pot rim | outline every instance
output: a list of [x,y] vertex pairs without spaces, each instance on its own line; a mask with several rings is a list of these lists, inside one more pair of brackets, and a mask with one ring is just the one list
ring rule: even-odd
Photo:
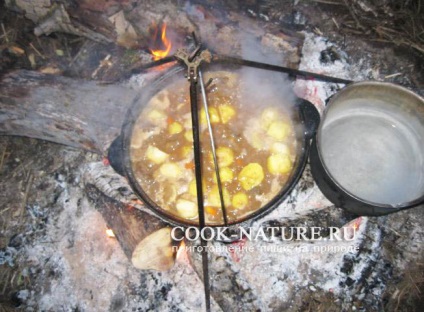
[[348,196],[357,201],[364,204],[380,208],[384,208],[396,210],[414,207],[424,203],[424,194],[413,200],[397,204],[383,204],[364,199],[357,196],[342,186],[332,175],[324,161],[321,151],[321,137],[322,129],[325,123],[327,112],[331,107],[332,103],[335,103],[344,93],[356,88],[367,86],[389,87],[417,99],[419,101],[424,105],[424,99],[415,93],[401,86],[389,82],[367,81],[360,82],[357,82],[347,85],[331,97],[325,108],[321,121],[315,136],[318,158],[325,172],[335,185],[344,193]]

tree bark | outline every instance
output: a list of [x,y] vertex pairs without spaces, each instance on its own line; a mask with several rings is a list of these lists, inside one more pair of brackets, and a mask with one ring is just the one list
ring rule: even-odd
[[58,76],[49,75],[31,71],[19,70],[0,77],[0,134],[23,136],[41,139],[63,144],[99,153],[105,153],[113,139],[119,135],[127,110],[134,100],[137,91],[117,85],[104,85],[93,81],[79,80]]

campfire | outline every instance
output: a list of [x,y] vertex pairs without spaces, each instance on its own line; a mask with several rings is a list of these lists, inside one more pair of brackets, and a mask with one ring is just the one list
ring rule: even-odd
[[167,38],[166,29],[167,28],[166,23],[163,23],[159,32],[159,28],[155,25],[153,25],[153,37],[152,35],[153,40],[152,47],[150,50],[153,56],[153,60],[156,61],[161,59],[165,57],[170,53],[172,46],[172,45],[171,41]]
[[[62,306],[88,310],[155,310],[270,311],[324,309],[382,309],[383,299],[393,303],[405,299],[405,292],[411,285],[398,289],[394,279],[420,272],[419,267],[404,268],[422,258],[422,246],[413,242],[421,240],[419,207],[380,217],[359,216],[352,205],[336,202],[317,177],[316,158],[308,162],[310,148],[320,150],[314,142],[327,99],[341,93],[344,85],[367,78],[363,67],[350,65],[342,48],[335,43],[312,32],[297,33],[271,23],[251,8],[246,8],[247,16],[235,10],[224,16],[219,7],[188,3],[177,11],[172,3],[159,8],[139,4],[131,10],[108,7],[117,42],[136,48],[129,65],[129,51],[103,54],[88,76],[103,79],[102,83],[33,71],[15,71],[2,76],[0,86],[0,105],[9,117],[0,123],[4,133],[39,138],[95,153],[79,152],[62,146],[56,157],[65,157],[65,166],[44,178],[34,168],[26,178],[26,194],[20,218],[28,218],[26,227],[0,251],[0,264],[19,269],[20,273],[4,273],[11,278],[4,291],[15,285],[21,287],[14,295],[21,305],[30,309],[55,310]],[[68,21],[66,30],[73,31],[71,25],[90,40],[109,37],[76,24],[75,13],[62,5],[52,13]],[[50,206],[62,208],[50,211],[39,203],[41,194],[57,192]],[[17,157],[5,147],[0,163],[8,168]],[[16,172],[27,172],[29,158],[22,157]],[[118,69],[132,73],[130,79],[115,79]],[[84,57],[81,52],[70,59],[77,67]],[[47,24],[39,24],[37,33],[48,32]],[[275,101],[288,101],[287,107],[279,108]],[[87,46],[80,49],[99,49],[99,45]],[[256,111],[251,107],[259,102],[261,107]],[[14,172],[4,175],[14,181]],[[95,7],[98,13],[107,9]],[[42,223],[42,234],[37,230]]]

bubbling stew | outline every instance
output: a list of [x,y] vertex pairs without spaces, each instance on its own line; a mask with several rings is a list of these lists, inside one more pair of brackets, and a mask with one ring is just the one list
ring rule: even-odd
[[[296,137],[289,110],[281,102],[285,99],[269,97],[265,103],[255,103],[244,95],[247,87],[239,74],[222,71],[216,71],[205,75],[205,82],[212,77],[212,82],[206,89],[209,106],[208,110],[213,132],[225,206],[229,222],[234,222],[257,211],[271,200],[286,184],[290,176],[296,160]],[[166,213],[180,220],[192,222],[198,222],[198,214],[193,145],[193,139],[188,84],[186,79],[173,83],[152,97],[134,124],[131,140],[130,157],[134,176],[146,195]],[[199,96],[199,112],[203,189],[206,224],[211,225],[223,224],[223,218],[205,111]]]

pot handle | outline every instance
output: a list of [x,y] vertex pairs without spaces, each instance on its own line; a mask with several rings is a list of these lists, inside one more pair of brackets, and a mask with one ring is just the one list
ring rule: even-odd
[[315,134],[318,128],[320,121],[320,115],[316,107],[310,102],[304,99],[299,98],[297,102],[297,106],[298,106],[303,118],[305,127],[305,136],[309,139],[311,139]]
[[108,152],[108,159],[111,166],[117,173],[123,176],[125,176],[125,171],[123,162],[124,158],[123,139],[122,135],[118,135],[120,136],[116,137],[110,146]]

